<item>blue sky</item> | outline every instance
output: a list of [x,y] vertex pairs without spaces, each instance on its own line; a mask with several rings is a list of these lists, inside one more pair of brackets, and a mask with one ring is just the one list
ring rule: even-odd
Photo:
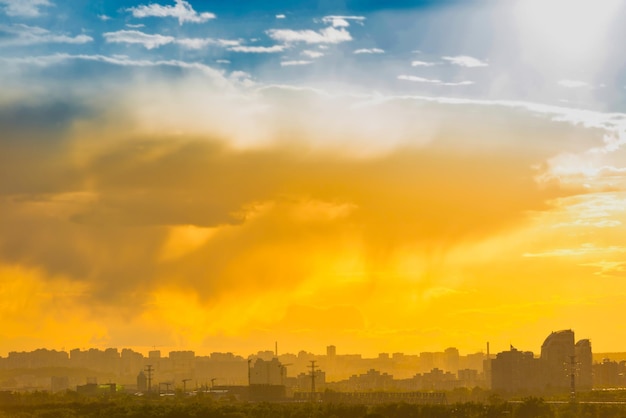
[[590,6],[586,0],[579,0],[568,5],[560,0],[553,0],[542,6],[539,2],[449,1],[403,1],[389,2],[351,1],[264,2],[242,1],[230,2],[190,1],[149,2],[133,1],[68,2],[48,0],[3,0],[0,4],[0,50],[4,59],[32,57],[54,54],[124,56],[131,60],[174,60],[207,65],[227,73],[240,72],[257,82],[323,86],[340,85],[359,90],[511,100],[527,100],[605,110],[621,110],[625,105],[624,95],[626,54],[614,40],[625,34],[618,23],[625,12],[621,2],[611,0],[602,6]]

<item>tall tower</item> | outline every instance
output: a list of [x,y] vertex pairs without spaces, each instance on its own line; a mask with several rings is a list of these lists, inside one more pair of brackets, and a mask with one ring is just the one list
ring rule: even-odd
[[545,374],[543,379],[547,388],[562,391],[571,387],[570,369],[571,357],[575,356],[574,333],[572,330],[560,330],[562,331],[552,332],[546,339],[541,348],[541,360],[543,364],[543,369]]
[[582,339],[577,342],[575,346],[575,353],[578,371],[577,386],[580,390],[591,390],[593,382],[592,379],[592,351],[590,339]]

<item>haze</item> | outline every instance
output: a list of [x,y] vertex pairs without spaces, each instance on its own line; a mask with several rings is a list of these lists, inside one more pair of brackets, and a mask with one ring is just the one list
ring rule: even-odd
[[39,348],[128,347],[139,351],[189,349],[199,354],[224,351],[246,354],[280,344],[281,350],[323,352],[328,344],[359,353],[436,351],[453,346],[466,353],[480,351],[489,340],[495,353],[513,344],[532,349],[551,330],[575,328],[579,335],[592,335],[595,352],[624,351],[626,326],[618,320],[626,293],[626,93],[625,52],[618,39],[626,39],[622,1],[390,1],[384,7],[357,1],[240,2],[160,1],[64,2],[60,0],[0,0],[0,353]]

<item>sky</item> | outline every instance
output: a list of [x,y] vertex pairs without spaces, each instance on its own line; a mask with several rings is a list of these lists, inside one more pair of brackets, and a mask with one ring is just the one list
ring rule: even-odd
[[37,349],[132,348],[144,353],[151,349],[247,354],[279,346],[280,352],[325,352],[326,345],[336,345],[338,354],[416,353],[456,347],[464,354],[484,351],[488,340],[493,353],[514,347],[537,352],[550,331],[573,328],[578,338],[590,338],[594,352],[626,351],[626,325],[621,320],[626,293],[626,51],[619,40],[626,39],[626,5],[622,0],[399,1],[339,0],[298,1],[100,0],[0,0],[0,353]]

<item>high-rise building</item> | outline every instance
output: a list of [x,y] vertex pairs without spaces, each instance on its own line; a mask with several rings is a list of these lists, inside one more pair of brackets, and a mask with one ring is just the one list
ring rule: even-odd
[[576,387],[582,390],[591,390],[593,384],[592,371],[593,362],[592,355],[591,343],[589,339],[581,339],[575,345],[575,351],[577,371],[577,376]]
[[329,359],[334,359],[336,355],[336,346],[332,345],[326,347],[326,354]]
[[277,358],[273,358],[269,361],[258,358],[251,369],[250,374],[250,385],[284,385],[286,374],[286,367],[279,362]]
[[451,347],[444,350],[444,370],[450,372],[454,373],[456,374],[459,369],[459,361],[460,357],[458,349],[453,347]]
[[541,363],[539,359],[534,358],[533,353],[528,351],[523,352],[511,347],[510,351],[501,352],[497,354],[496,358],[491,360],[491,389],[499,391],[513,392],[523,390],[536,390],[541,388],[542,382]]
[[574,332],[571,330],[561,330],[563,331],[552,332],[545,340],[541,348],[541,359],[545,375],[545,383],[547,389],[561,389],[570,388],[571,384],[570,376],[571,372],[572,357],[575,356]]

